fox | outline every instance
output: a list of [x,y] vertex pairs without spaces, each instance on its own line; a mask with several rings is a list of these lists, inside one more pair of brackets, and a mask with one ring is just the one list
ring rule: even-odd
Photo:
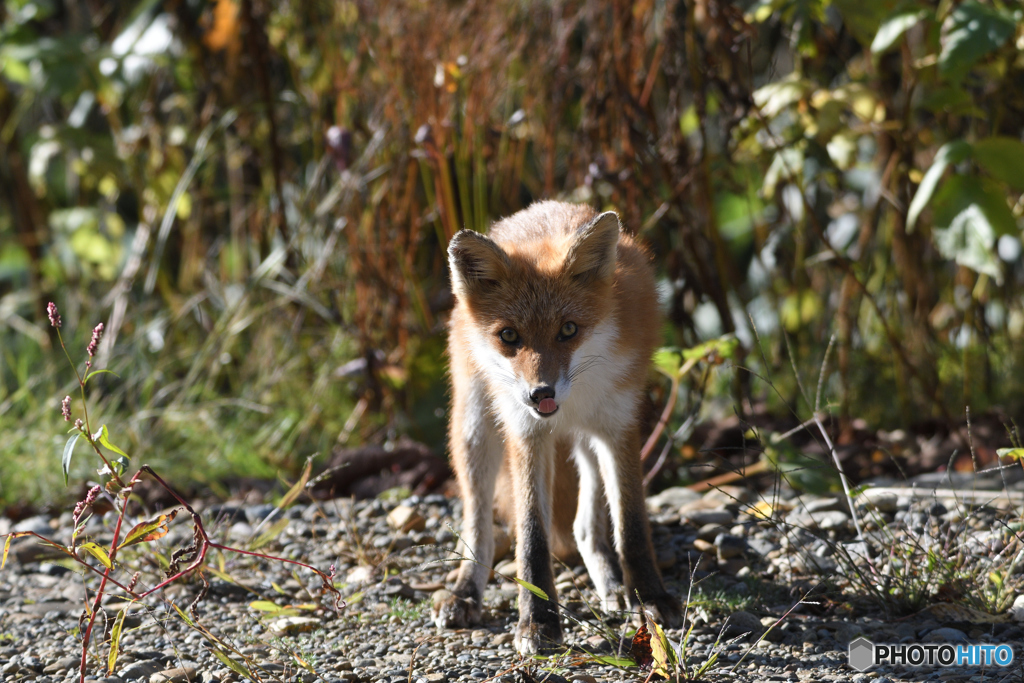
[[553,576],[552,551],[578,550],[606,612],[637,606],[639,598],[661,624],[674,625],[680,620],[679,604],[666,589],[656,562],[646,510],[639,452],[649,365],[661,328],[655,280],[648,253],[623,229],[615,211],[599,213],[589,206],[544,200],[495,223],[486,234],[462,229],[449,241],[448,254],[454,302],[448,338],[451,390],[449,450],[464,506],[461,539],[465,549],[454,586],[433,606],[434,620],[439,628],[461,628],[480,621],[483,595],[494,551],[493,524],[495,503],[509,507],[519,579],[545,592],[547,600],[521,585],[514,643],[519,654],[535,654],[559,644],[562,638]]

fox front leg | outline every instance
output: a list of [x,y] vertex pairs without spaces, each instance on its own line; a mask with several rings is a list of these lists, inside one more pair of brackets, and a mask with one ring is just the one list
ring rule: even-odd
[[503,455],[503,447],[488,405],[488,401],[481,381],[459,381],[457,374],[453,383],[453,414],[450,431],[452,461],[460,487],[463,501],[462,550],[464,555],[455,585],[450,592],[442,591],[434,596],[433,617],[437,626],[444,628],[461,628],[480,621],[483,591],[489,575],[494,553],[493,522],[493,506],[495,483]]
[[630,601],[635,603],[637,593],[647,607],[654,609],[656,622],[666,626],[677,626],[681,621],[682,615],[678,601],[667,592],[656,563],[642,487],[642,471],[638,455],[639,445],[636,434],[629,433],[618,437],[594,436],[591,440],[591,446],[597,458],[612,518],[614,543],[621,564],[626,591]]
[[607,614],[626,609],[625,596],[619,559],[610,544],[611,538],[608,515],[608,507],[597,459],[588,439],[580,438],[575,445],[573,455],[579,479],[579,494],[577,511],[573,526],[573,532],[577,547],[600,598],[602,608]]
[[535,654],[560,643],[562,639],[551,560],[549,539],[551,502],[550,497],[550,485],[554,467],[554,442],[549,436],[522,440],[510,439],[509,446],[510,467],[514,489],[517,538],[517,561],[521,579],[544,592],[547,600],[521,585],[519,593],[519,606],[520,616],[514,639],[516,650],[521,654]]

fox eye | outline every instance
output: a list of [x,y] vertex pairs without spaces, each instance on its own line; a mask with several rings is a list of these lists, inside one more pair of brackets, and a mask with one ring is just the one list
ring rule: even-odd
[[578,330],[576,323],[569,321],[562,325],[559,334],[559,340],[566,340],[575,336]]
[[515,344],[519,340],[519,336],[516,330],[509,328],[503,328],[499,334],[502,341],[508,344]]

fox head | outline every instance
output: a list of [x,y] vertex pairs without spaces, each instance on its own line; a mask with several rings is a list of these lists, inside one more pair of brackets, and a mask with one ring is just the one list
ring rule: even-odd
[[540,421],[555,415],[570,398],[574,381],[596,362],[615,331],[609,325],[620,232],[619,218],[613,211],[595,215],[582,211],[557,218],[578,225],[541,226],[523,225],[523,218],[506,230],[492,229],[493,238],[465,229],[454,236],[448,249],[454,295],[471,320],[472,330],[467,339],[474,361],[488,379],[493,392],[502,391],[502,402],[510,401],[520,411]]

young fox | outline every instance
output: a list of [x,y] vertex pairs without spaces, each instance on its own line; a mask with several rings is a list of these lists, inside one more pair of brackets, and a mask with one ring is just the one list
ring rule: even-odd
[[542,589],[553,601],[546,601],[522,587],[519,597],[520,619],[514,635],[519,653],[533,653],[562,639],[551,562],[552,539],[558,542],[567,526],[556,512],[579,490],[572,535],[606,610],[622,606],[623,597],[634,603],[636,594],[668,624],[679,619],[679,605],[666,591],[655,562],[646,512],[639,455],[641,409],[649,362],[658,337],[659,321],[655,284],[646,253],[621,228],[614,212],[598,214],[587,206],[543,201],[493,225],[489,237],[466,229],[455,235],[448,249],[455,301],[449,340],[453,400],[450,439],[453,462],[464,500],[463,539],[469,559],[462,561],[454,590],[435,606],[435,621],[442,627],[463,626],[480,619],[482,595],[494,550],[492,514],[498,480],[513,509],[519,578]]

